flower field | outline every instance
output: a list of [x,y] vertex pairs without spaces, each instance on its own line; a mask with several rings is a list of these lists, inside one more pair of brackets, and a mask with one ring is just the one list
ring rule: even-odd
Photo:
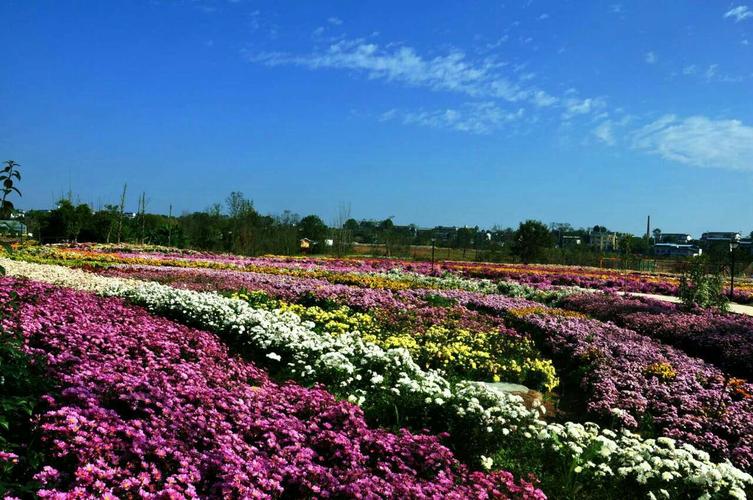
[[[394,270],[407,271],[414,275],[439,276],[448,274],[476,279],[513,282],[544,290],[562,287],[575,287],[608,291],[635,292],[674,296],[678,295],[679,279],[675,275],[568,266],[479,263],[446,261],[434,263],[372,258],[350,259],[294,257],[246,257],[153,247],[142,248],[137,251],[126,245],[83,244],[58,247],[39,247],[26,256],[41,262],[65,260],[96,266],[106,266],[110,264],[135,264],[198,268],[232,269],[298,276],[323,277],[335,282],[345,283],[362,282],[358,275],[369,274],[381,274]],[[743,304],[753,303],[753,281],[736,282],[734,301]],[[383,286],[377,279],[372,286]]]
[[42,496],[267,497],[281,496],[515,498],[744,498],[753,488],[753,387],[750,383],[750,320],[733,315],[687,312],[654,302],[575,290],[562,285],[610,289],[612,277],[583,274],[578,282],[534,269],[527,278],[513,266],[446,263],[433,269],[430,264],[373,259],[251,258],[150,247],[84,245],[19,249],[0,260],[9,277],[0,280],[4,331],[21,339],[21,354],[55,383],[35,405],[29,423],[39,439],[2,448],[6,471],[1,484],[24,485]]

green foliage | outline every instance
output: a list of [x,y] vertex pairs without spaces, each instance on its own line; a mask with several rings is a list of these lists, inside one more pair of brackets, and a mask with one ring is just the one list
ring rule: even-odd
[[321,218],[315,215],[308,215],[300,220],[299,227],[299,238],[306,238],[323,245],[323,240],[327,237],[329,230],[328,228]]
[[15,185],[15,182],[21,180],[21,176],[18,167],[21,166],[12,160],[8,160],[0,171],[0,183],[2,183],[2,199],[0,202],[0,219],[7,219],[14,208],[13,203],[7,199],[9,195],[15,192],[21,197],[21,193]]
[[[32,422],[34,414],[40,403],[42,395],[49,391],[50,385],[45,376],[41,360],[30,357],[24,353],[22,339],[14,332],[0,328],[0,452],[10,454],[6,460],[0,459],[0,497],[11,494],[29,496],[40,486],[31,478],[44,462],[44,456],[38,448],[38,440]],[[9,309],[17,306],[16,299],[2,305]]]
[[519,224],[518,230],[514,233],[513,253],[521,259],[526,264],[538,258],[544,254],[545,249],[550,248],[553,243],[553,238],[547,226],[540,221],[532,220],[528,220]]
[[722,311],[726,311],[728,307],[728,299],[724,293],[724,278],[720,272],[709,273],[707,270],[708,266],[708,259],[704,257],[699,257],[692,260],[689,269],[680,277],[679,296],[685,306],[689,308],[695,307],[710,308],[710,307],[717,308]]
[[444,297],[439,295],[429,294],[424,297],[425,301],[430,305],[438,307],[453,307],[457,301],[451,298]]

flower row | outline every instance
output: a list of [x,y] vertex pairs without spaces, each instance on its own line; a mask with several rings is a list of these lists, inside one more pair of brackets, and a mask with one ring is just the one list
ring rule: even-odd
[[[10,273],[125,297],[152,310],[223,334],[228,340],[267,353],[266,364],[286,363],[302,381],[321,380],[335,393],[359,401],[367,413],[383,405],[399,412],[406,422],[432,428],[436,432],[448,430],[458,451],[465,445],[499,461],[521,464],[526,469],[540,468],[544,484],[556,485],[560,495],[600,496],[609,493],[642,496],[651,492],[657,495],[692,496],[723,494],[741,497],[753,479],[726,462],[713,463],[707,454],[688,445],[677,445],[673,439],[645,440],[628,431],[611,432],[592,424],[546,424],[525,408],[519,398],[496,393],[474,383],[451,385],[435,372],[421,370],[403,349],[384,350],[351,334],[336,336],[317,333],[290,313],[254,310],[245,303],[211,294],[175,289],[154,283],[143,283],[103,277],[65,268],[14,262],[3,259],[0,264],[6,266]],[[536,305],[527,301],[461,292],[441,292],[458,300],[473,297],[491,307],[506,302],[509,308]],[[562,471],[576,471],[564,483]]]
[[320,388],[307,389],[293,384],[277,385],[252,364],[232,358],[213,335],[152,316],[117,299],[99,298],[90,294],[52,286],[3,278],[0,282],[0,293],[4,306],[12,293],[21,306],[7,311],[3,326],[21,329],[30,352],[44,356],[50,376],[60,385],[58,393],[46,397],[45,408],[38,421],[51,458],[36,476],[43,485],[40,496],[55,496],[59,491],[79,496],[205,497],[342,496],[488,497],[498,495],[543,499],[543,494],[528,483],[515,481],[509,473],[469,473],[436,438],[402,432],[395,434],[368,428],[359,407],[337,400]]
[[540,358],[540,354],[531,340],[501,324],[493,325],[495,329],[478,329],[470,319],[480,314],[449,302],[436,313],[433,307],[412,310],[376,309],[367,313],[354,311],[346,305],[329,306],[292,304],[274,299],[262,292],[236,292],[230,296],[248,302],[252,307],[293,312],[303,320],[312,322],[317,332],[339,334],[358,331],[365,340],[387,349],[398,347],[405,348],[416,362],[423,367],[440,369],[452,379],[517,382],[539,390],[551,391],[558,383],[551,361]]
[[[631,428],[648,428],[647,423],[659,432],[694,444],[713,452],[719,457],[727,457],[748,470],[753,465],[750,438],[753,432],[745,422],[753,422],[753,401],[744,396],[753,390],[696,359],[630,331],[616,329],[598,321],[575,318],[556,319],[550,324],[542,324],[541,317],[550,319],[552,310],[534,303],[526,304],[492,294],[482,294],[461,290],[432,291],[469,308],[485,309],[499,314],[525,316],[522,325],[553,353],[566,371],[582,375],[580,381],[587,390],[589,413],[607,423],[612,420],[612,409],[626,410],[618,422]],[[212,275],[227,277],[226,284],[238,278],[251,286],[257,275],[253,273],[236,273],[200,270],[206,284]],[[335,296],[342,301],[350,301],[350,295],[342,285],[329,285],[337,288],[330,293],[328,288],[312,287],[309,293],[321,293],[329,297]],[[402,303],[412,303],[420,298],[421,290],[408,290],[398,293]],[[667,377],[652,372],[652,367],[669,367],[675,375]],[[162,270],[168,274],[192,275],[196,272]],[[298,287],[307,287],[306,280],[297,280]]]
[[561,303],[562,307],[580,311],[605,321],[611,321],[647,336],[678,347],[691,354],[716,365],[730,374],[753,381],[753,317],[737,314],[723,314],[707,310],[685,311],[672,304],[660,302],[646,298],[621,296],[613,294],[595,294],[580,294],[562,298]]

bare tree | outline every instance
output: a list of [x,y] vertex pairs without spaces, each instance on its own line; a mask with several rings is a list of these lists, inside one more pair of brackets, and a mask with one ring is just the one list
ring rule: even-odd
[[349,248],[352,242],[352,235],[347,227],[345,223],[350,219],[351,213],[351,202],[344,202],[340,204],[333,226],[335,229],[335,249],[338,256],[344,255]]

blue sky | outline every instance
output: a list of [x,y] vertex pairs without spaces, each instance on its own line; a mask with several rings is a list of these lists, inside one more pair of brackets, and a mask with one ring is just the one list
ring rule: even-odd
[[507,226],[528,218],[642,233],[648,213],[663,231],[753,230],[753,3],[653,1],[629,2],[508,1],[430,2],[283,2],[208,0],[121,2],[1,0],[0,156],[24,165],[22,207],[48,207],[70,187],[80,200],[95,205],[116,201],[124,182],[129,183],[129,209],[135,209],[139,192],[146,190],[150,211],[203,209],[235,190],[243,191],[263,214],[287,209],[332,220],[341,204],[350,202],[354,218],[394,218],[399,223]]

